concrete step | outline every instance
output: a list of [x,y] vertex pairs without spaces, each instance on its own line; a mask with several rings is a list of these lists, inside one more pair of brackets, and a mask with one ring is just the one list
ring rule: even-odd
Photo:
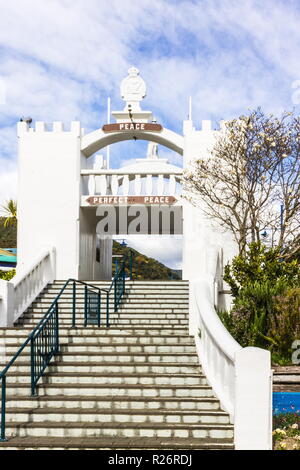
[[[138,318],[122,318],[118,319],[110,318],[110,325],[117,325],[126,327],[143,326],[147,326],[157,328],[166,326],[170,327],[171,326],[179,327],[177,326],[188,326],[188,320],[180,319],[178,320],[170,318],[163,319],[157,318],[146,319],[142,317]],[[17,324],[20,327],[27,325],[32,325],[32,327],[36,326],[40,321],[43,317],[38,316],[28,319],[24,318],[19,320]],[[66,317],[66,319],[60,319],[60,326],[65,327],[68,325],[71,326],[72,322],[71,317],[69,321]],[[82,326],[84,322],[84,318],[82,318],[75,322],[78,326]],[[101,324],[104,329],[106,327],[106,323],[102,320]]]
[[[147,354],[148,353],[162,353],[166,354],[179,353],[195,353],[195,345],[123,345],[101,345],[98,341],[90,344],[78,343],[65,345],[61,343],[60,352],[62,353],[67,352],[75,354],[80,354],[81,352],[102,353],[108,354],[109,353],[115,354],[120,353],[126,353],[130,354],[141,353]],[[6,355],[14,355],[18,350],[20,346],[8,345],[5,348]]]
[[174,439],[176,438],[124,438],[118,437],[118,439],[110,438],[72,438],[72,441],[68,438],[38,438],[27,437],[23,438],[13,438],[5,443],[0,443],[1,450],[131,450],[178,450],[182,449],[189,450],[233,450],[234,446],[231,439],[208,439],[190,438],[186,439],[182,438]]
[[[174,353],[170,354],[166,353],[137,353],[133,354],[123,353],[107,353],[99,351],[95,352],[85,352],[75,353],[67,351],[62,354],[64,355],[58,355],[57,358],[61,363],[73,361],[74,363],[83,362],[96,362],[100,364],[111,362],[152,363],[150,362],[173,363],[183,363],[181,362],[198,364],[198,356],[194,353]],[[28,360],[29,362],[30,353],[27,348],[26,348],[20,357],[24,360]]]
[[[189,280],[126,280],[126,284],[130,285],[143,286],[147,286],[145,287],[152,286],[189,286]],[[81,282],[98,286],[102,285],[111,286],[111,280],[96,280],[92,281],[88,280],[85,280]],[[64,285],[68,280],[55,280],[52,285]],[[81,285],[78,282],[77,285]]]
[[[131,328],[127,328],[115,326],[111,326],[110,328],[99,328],[96,326],[90,325],[86,328],[81,326],[74,328],[60,328],[60,337],[65,336],[74,338],[77,337],[95,336],[104,338],[111,337],[122,337],[126,336],[130,337],[143,337],[152,338],[159,337],[161,338],[170,337],[174,338],[179,337],[189,337],[194,341],[193,337],[188,335],[188,331],[186,327],[181,326],[169,328],[150,328],[146,326],[143,327],[139,326]],[[22,328],[18,327],[12,328],[0,328],[0,338],[13,337],[27,337],[32,330],[31,326],[25,326]]]
[[[186,363],[182,362],[178,363],[165,363],[137,363],[135,364],[130,361],[100,363],[91,361],[78,362],[74,365],[73,361],[66,361],[62,362],[58,360],[53,359],[50,364],[49,368],[49,372],[73,373],[75,369],[77,373],[91,373],[89,374],[100,373],[104,374],[108,373],[113,374],[117,373],[124,374],[190,374],[201,373],[201,367],[197,364]],[[22,356],[10,369],[11,374],[18,372],[21,373],[29,374],[29,355],[26,362]]]
[[131,411],[159,410],[186,411],[221,411],[219,401],[214,397],[199,397],[195,398],[191,397],[134,397],[123,395],[122,397],[114,396],[109,397],[105,396],[89,396],[83,397],[82,395],[64,396],[62,395],[30,397],[29,394],[22,396],[11,394],[7,397],[7,407],[15,410],[19,408],[25,409],[64,408],[79,408],[83,410],[98,409],[105,409],[112,412],[124,411],[128,412]]
[[233,426],[226,424],[178,424],[174,423],[168,426],[159,423],[155,424],[137,423],[128,423],[124,422],[120,423],[91,423],[87,422],[83,423],[56,423],[48,421],[40,423],[20,423],[15,427],[8,423],[7,430],[8,435],[13,433],[17,437],[63,437],[67,438],[90,437],[128,437],[133,438],[137,437],[172,438],[224,439],[233,439]]
[[[131,305],[133,304],[142,305],[146,303],[158,305],[165,304],[169,305],[170,304],[188,305],[189,301],[189,295],[182,296],[170,295],[171,296],[158,295],[154,297],[147,296],[139,297],[137,295],[133,295],[129,294],[123,296],[122,303]],[[44,295],[36,298],[32,305],[36,305],[40,303],[45,304],[45,303],[50,304],[55,300],[54,296],[50,294]],[[72,305],[73,301],[73,293],[66,294],[64,293],[58,300],[60,304]],[[76,304],[84,304],[85,297],[83,293],[76,293]],[[114,298],[112,294],[109,299],[109,304],[114,306]]]
[[[126,294],[133,296],[136,294],[145,294],[157,296],[157,295],[166,296],[177,294],[177,295],[182,294],[187,295],[189,291],[189,287],[183,288],[185,287],[161,287],[157,286],[147,287],[148,286],[142,287],[131,287],[127,285],[125,289]],[[45,288],[42,293],[54,293],[59,294],[64,286],[50,286]],[[68,293],[73,293],[73,286],[69,286],[65,288],[63,294]],[[84,294],[85,287],[77,287],[76,292]],[[104,287],[102,290],[105,296],[107,291],[106,291]],[[113,289],[109,295],[113,296]]]
[[[85,345],[93,344],[104,345],[194,345],[194,341],[192,337],[186,336],[142,336],[124,335],[112,336],[94,333],[95,334],[89,333],[89,329],[87,329],[87,334],[77,334],[76,330],[74,330],[73,335],[60,332],[60,343],[63,344],[78,345],[76,344]],[[20,347],[28,337],[29,331],[17,337],[13,335],[1,337],[1,332],[0,335],[0,346],[9,346]],[[103,329],[101,329],[102,333]]]
[[[157,294],[141,293],[136,293],[132,296],[132,292],[129,292],[124,296],[128,302],[136,302],[138,303],[144,301],[155,302],[162,299],[165,302],[181,301],[185,303],[189,301],[189,296],[188,292],[182,294],[174,293],[166,295],[162,293]],[[55,299],[53,293],[47,293],[45,292],[36,298],[36,302],[40,301],[51,302]],[[73,301],[73,295],[72,291],[68,290],[63,293],[60,298],[66,301]],[[76,296],[77,301],[83,301],[85,296],[83,291],[77,291]],[[113,296],[111,293],[110,298],[110,303],[113,303]]]
[[[85,397],[91,396],[107,397],[116,396],[120,397],[124,396],[139,397],[180,398],[214,397],[212,389],[206,385],[187,385],[183,386],[167,385],[144,385],[141,387],[137,385],[123,385],[81,384],[67,384],[62,381],[61,383],[49,384],[38,383],[38,396],[55,396],[57,395],[72,396],[80,394]],[[7,384],[7,395],[17,394],[19,397],[27,396],[29,392],[29,388],[28,384]]]
[[225,412],[219,411],[187,411],[165,410],[131,410],[133,411],[122,410],[112,413],[109,409],[90,408],[92,409],[70,408],[45,408],[41,408],[31,409],[23,408],[13,409],[7,408],[7,423],[39,423],[48,422],[65,424],[66,423],[118,423],[139,424],[143,423],[148,424],[165,424],[166,426],[176,424],[230,424],[229,417]]
[[[94,373],[78,371],[76,367],[73,368],[74,370],[70,372],[61,372],[53,371],[51,366],[49,372],[43,377],[39,381],[40,384],[58,384],[62,383],[67,384],[87,384],[92,385],[96,384],[103,385],[137,385],[141,386],[146,385],[168,385],[172,386],[197,385],[208,385],[205,376],[200,374],[167,374],[131,374],[129,375],[122,373],[109,374],[93,372]],[[17,372],[8,374],[7,383],[14,384],[30,384],[30,376],[28,371],[23,373]]]
[[[188,308],[183,308],[174,306],[170,307],[171,306],[157,307],[156,305],[152,306],[142,307],[132,307],[127,305],[123,305],[118,309],[118,313],[131,314],[137,313],[144,316],[148,319],[148,315],[154,314],[183,314],[186,318],[188,315]],[[49,310],[50,306],[35,307],[30,307],[24,314],[41,313],[45,313]],[[60,315],[72,313],[72,307],[71,305],[63,307],[59,303],[59,311]],[[76,310],[76,314],[84,313],[85,310],[83,304],[81,305],[83,306],[77,305]],[[106,312],[106,306],[102,305],[100,312],[104,315]],[[112,315],[116,313],[112,307],[109,312]]]

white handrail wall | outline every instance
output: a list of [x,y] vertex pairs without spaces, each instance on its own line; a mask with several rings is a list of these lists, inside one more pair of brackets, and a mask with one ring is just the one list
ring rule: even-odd
[[53,248],[42,253],[32,264],[29,268],[18,274],[9,282],[0,280],[0,327],[12,327],[18,319],[26,310],[47,284],[54,281],[56,272],[55,261],[55,249]]
[[222,408],[230,414],[231,421],[234,425],[235,446],[236,450],[272,450],[272,376],[270,355],[269,351],[251,347],[243,348],[233,339],[220,320],[215,310],[214,303],[214,294],[215,278],[212,276],[191,282],[190,291],[190,334],[194,335],[196,344],[197,352],[205,374],[216,395],[220,401]]

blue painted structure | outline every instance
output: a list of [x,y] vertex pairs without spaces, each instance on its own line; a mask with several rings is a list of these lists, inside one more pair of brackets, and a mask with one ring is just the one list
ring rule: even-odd
[[300,415],[300,393],[296,392],[274,392],[273,395],[273,414],[275,415],[283,413],[296,413]]
[[0,249],[0,271],[2,267],[3,268],[10,268],[12,269],[16,267],[17,263],[17,250],[14,248],[7,248],[5,249]]

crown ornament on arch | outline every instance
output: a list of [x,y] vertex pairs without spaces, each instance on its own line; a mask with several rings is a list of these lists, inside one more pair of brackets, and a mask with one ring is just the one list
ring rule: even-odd
[[140,103],[146,96],[147,91],[145,81],[141,78],[139,70],[135,67],[130,67],[128,71],[128,76],[122,81],[120,89],[122,98],[126,103],[125,109],[131,108],[133,112],[140,110]]

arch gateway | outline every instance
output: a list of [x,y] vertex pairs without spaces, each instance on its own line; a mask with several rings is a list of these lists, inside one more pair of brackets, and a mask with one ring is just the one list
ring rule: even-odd
[[[146,86],[137,69],[132,67],[121,85],[121,95],[125,103],[125,109],[111,112],[115,122],[102,124],[99,128],[87,135],[79,122],[72,122],[69,130],[64,130],[62,122],[55,122],[49,128],[44,122],[36,122],[35,129],[29,128],[25,121],[18,124],[19,153],[18,224],[18,269],[22,270],[32,262],[33,248],[37,252],[50,246],[56,248],[56,266],[57,278],[95,279],[111,279],[112,234],[95,232],[104,213],[111,219],[118,208],[124,215],[125,207],[130,211],[129,220],[145,209],[155,214],[159,210],[172,219],[176,219],[175,228],[165,229],[163,233],[183,233],[183,279],[190,280],[206,275],[211,266],[211,251],[222,247],[225,260],[231,258],[236,249],[230,235],[217,230],[203,215],[200,210],[184,200],[178,186],[183,169],[188,168],[193,159],[206,156],[219,131],[213,130],[211,121],[203,121],[200,131],[194,127],[191,116],[183,122],[183,134],[179,134],[154,121],[152,112],[142,110],[140,104],[146,94]],[[134,165],[116,169],[110,168],[109,163],[96,153],[115,143],[133,139],[149,141],[147,158],[139,158]],[[183,168],[168,164],[167,160],[158,158],[157,144],[162,145],[181,155]],[[142,233],[162,233],[162,228],[145,228],[142,221]],[[100,243],[100,260],[96,258],[96,243]],[[122,236],[131,233],[123,223]],[[121,196],[130,197],[125,200]]]

